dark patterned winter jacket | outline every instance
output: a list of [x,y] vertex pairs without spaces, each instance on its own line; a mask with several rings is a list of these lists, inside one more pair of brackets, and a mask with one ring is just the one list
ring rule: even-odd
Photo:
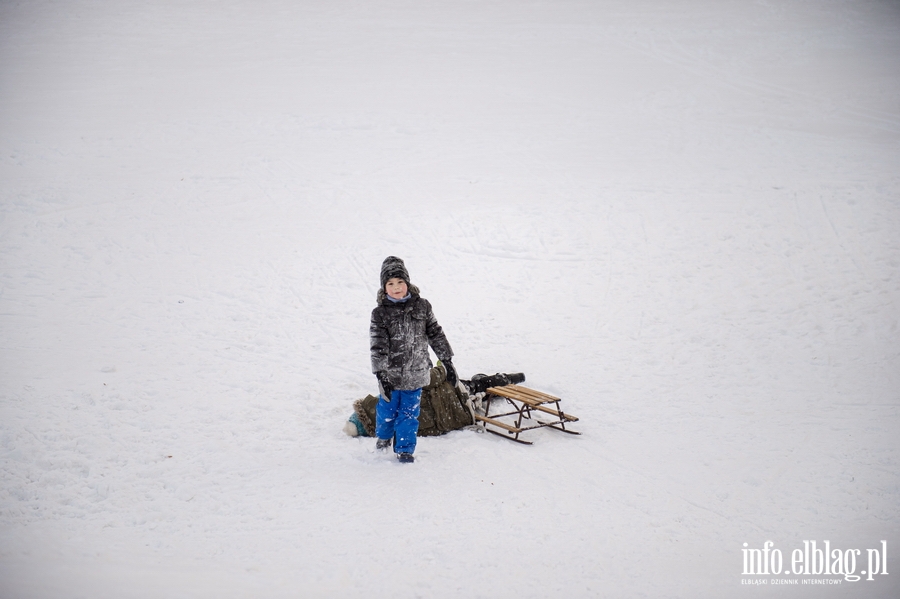
[[372,311],[370,327],[370,343],[372,372],[385,371],[396,390],[412,390],[424,387],[430,383],[429,372],[433,365],[428,352],[429,344],[439,360],[449,360],[454,355],[441,327],[434,316],[430,303],[420,296],[417,287],[409,285],[411,298],[404,302],[393,303],[381,289],[378,295],[378,306]]

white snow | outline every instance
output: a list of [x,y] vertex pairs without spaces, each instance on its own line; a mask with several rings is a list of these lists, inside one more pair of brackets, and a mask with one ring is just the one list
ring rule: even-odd
[[[900,7],[888,1],[485,2],[224,0],[35,2],[0,3],[0,597],[8,598],[307,597],[900,597],[899,437],[900,407]],[[415,465],[401,465],[340,431],[354,400],[376,390],[368,355],[368,325],[383,257],[401,255],[447,333],[461,374],[524,371],[530,386],[561,396],[583,436],[535,430],[530,448],[469,430],[420,440]],[[745,586],[742,574],[742,549],[769,541],[786,556],[808,539],[862,552],[888,542],[888,575],[831,586]]]

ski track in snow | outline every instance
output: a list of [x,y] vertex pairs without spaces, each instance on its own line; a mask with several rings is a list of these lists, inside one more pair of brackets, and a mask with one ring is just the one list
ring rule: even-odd
[[[900,273],[900,106],[900,11],[880,3],[574,3],[243,2],[134,5],[79,1],[60,5],[39,2],[0,7],[0,597],[648,597],[807,596],[804,588],[741,587],[741,547],[770,541],[787,554],[808,538],[843,548],[897,547]],[[534,430],[530,448],[469,430],[421,440],[413,467],[376,453],[371,439],[349,439],[340,431],[354,400],[375,390],[366,343],[381,262],[389,253],[401,256],[448,334],[460,374],[524,371],[528,385],[561,396],[583,436]],[[815,590],[818,597],[896,597],[900,586],[892,575]]]

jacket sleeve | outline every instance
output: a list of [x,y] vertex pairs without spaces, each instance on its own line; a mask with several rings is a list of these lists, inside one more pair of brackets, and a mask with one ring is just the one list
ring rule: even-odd
[[380,311],[377,308],[372,312],[370,326],[370,345],[372,372],[386,371],[389,365],[390,351],[390,343],[387,329],[382,320]]
[[426,334],[429,344],[434,351],[439,360],[445,361],[451,359],[454,354],[450,345],[443,331],[434,314],[430,303],[428,303],[426,317]]

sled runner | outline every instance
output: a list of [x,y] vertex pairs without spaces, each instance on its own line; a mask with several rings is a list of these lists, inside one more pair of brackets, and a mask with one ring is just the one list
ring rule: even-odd
[[[498,387],[491,387],[486,390],[484,415],[476,414],[474,418],[484,424],[485,430],[492,433],[517,442],[529,445],[533,442],[521,440],[519,436],[522,432],[539,428],[548,427],[571,434],[581,434],[566,428],[566,423],[578,421],[577,417],[564,413],[559,406],[560,398],[519,385],[511,384]],[[497,414],[490,414],[492,399],[505,399],[513,411]],[[499,420],[500,418],[513,416],[514,423]],[[539,415],[551,415],[550,419],[540,420],[534,416]]]

